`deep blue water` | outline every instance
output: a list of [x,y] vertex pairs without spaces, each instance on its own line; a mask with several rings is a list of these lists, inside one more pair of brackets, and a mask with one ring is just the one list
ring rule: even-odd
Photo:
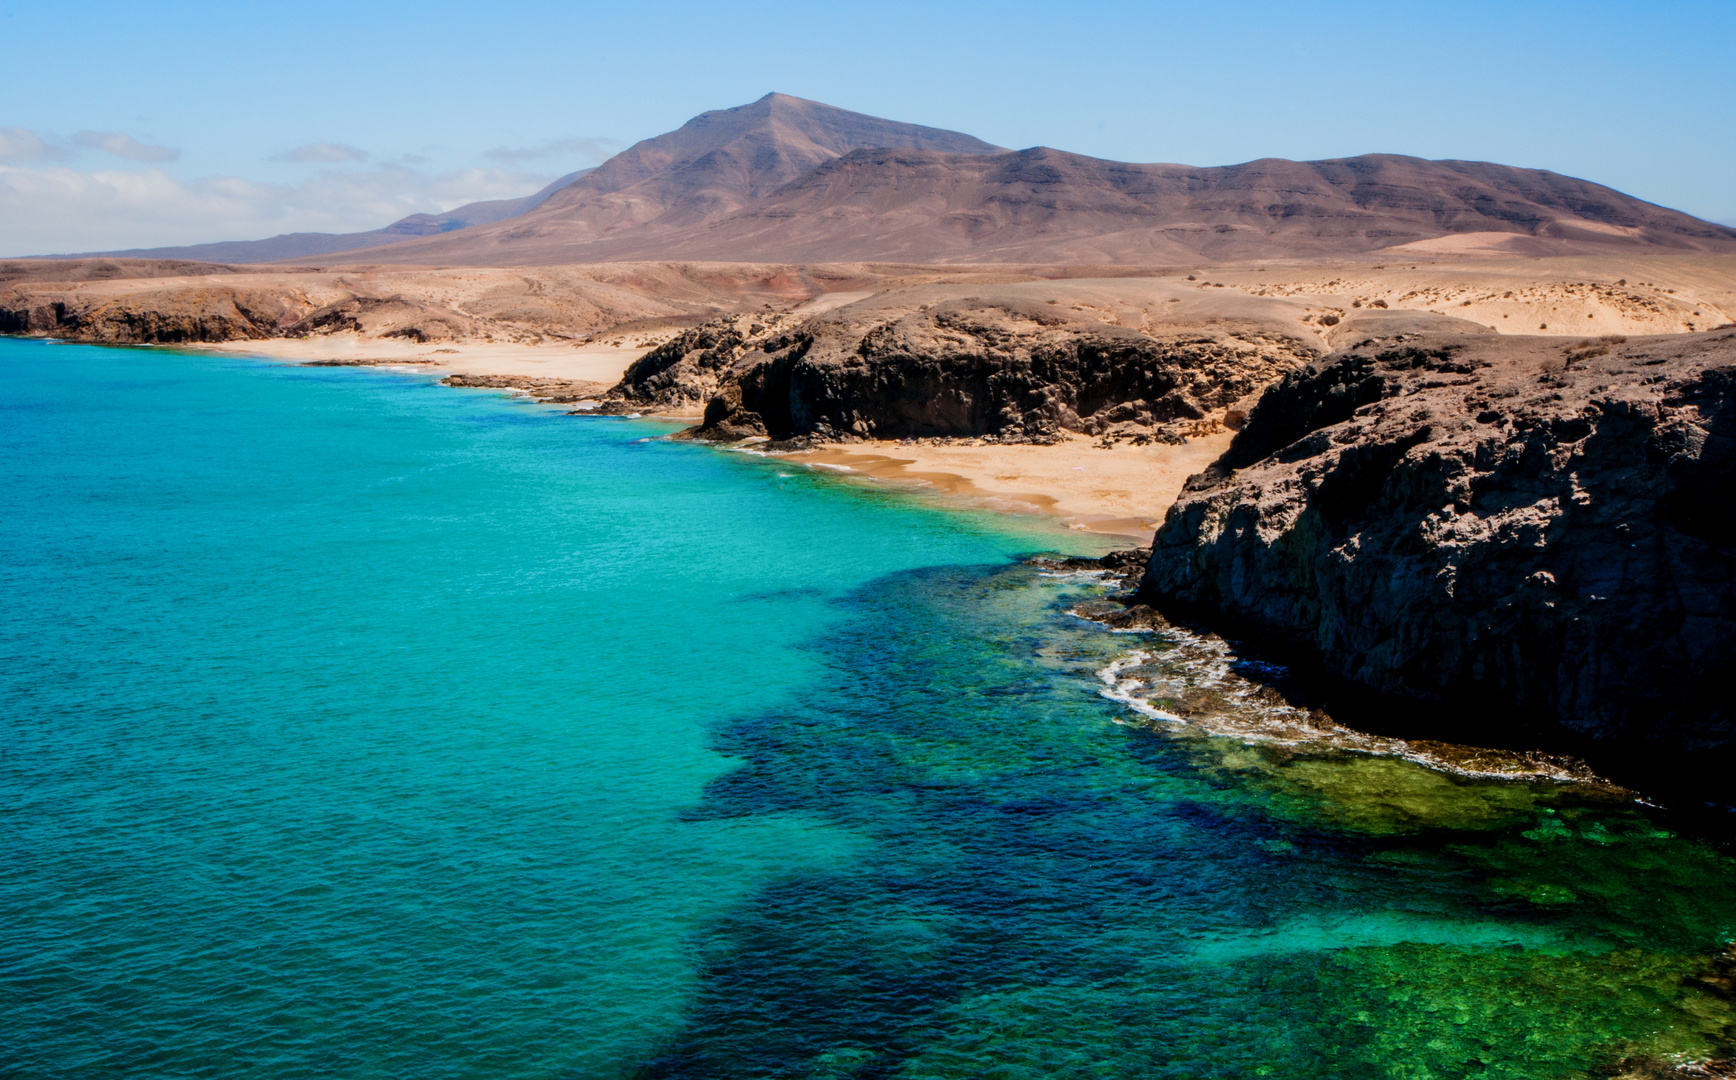
[[1729,1052],[1735,1019],[1716,958],[1736,935],[1736,867],[1629,799],[1555,783],[1469,780],[1390,758],[1263,746],[1148,725],[1098,694],[1097,672],[1135,643],[1065,614],[1093,585],[1020,564],[1020,554],[1085,542],[1036,522],[972,514],[766,460],[656,439],[669,425],[591,418],[386,373],[0,339],[0,1067],[6,1077],[1575,1077],[1637,1055],[1669,1061]]

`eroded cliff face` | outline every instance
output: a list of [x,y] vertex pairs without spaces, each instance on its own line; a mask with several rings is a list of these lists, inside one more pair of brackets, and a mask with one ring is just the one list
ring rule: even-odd
[[213,343],[352,331],[371,337],[401,337],[420,342],[456,340],[480,334],[478,320],[400,296],[344,296],[319,305],[298,291],[241,288],[220,284],[113,296],[90,295],[74,289],[62,291],[15,289],[0,295],[0,333],[56,337],[98,344],[157,343]]
[[258,340],[280,335],[306,312],[276,292],[239,289],[224,285],[201,286],[160,293],[146,292],[125,298],[91,297],[70,289],[62,291],[13,289],[0,296],[0,333],[49,336],[100,344],[217,342],[235,340]]
[[0,333],[52,337],[100,344],[229,342],[349,334],[361,339],[405,339],[414,342],[588,343],[602,337],[693,325],[722,311],[805,301],[824,289],[857,287],[881,280],[881,275],[851,268],[797,268],[750,265],[702,266],[620,264],[530,271],[473,269],[319,271],[310,269],[230,266],[157,260],[0,260]]
[[1736,713],[1728,683],[1736,658],[1736,332],[1625,340],[1471,339],[1368,342],[1290,373],[1262,396],[1232,445],[1211,471],[1193,477],[1156,536],[1139,599],[1311,661],[1345,685],[1429,707],[1435,720],[1470,738],[1543,741],[1649,777],[1735,795]]
[[717,319],[681,335],[637,361],[612,393],[618,408],[704,407],[701,435],[717,438],[809,436],[826,440],[961,435],[1037,441],[1064,430],[1093,434],[1199,423],[1316,355],[1312,346],[1280,329],[1230,320],[1182,333],[1157,334],[1074,316],[1058,305],[963,299],[906,310],[847,311],[810,317],[770,313]]

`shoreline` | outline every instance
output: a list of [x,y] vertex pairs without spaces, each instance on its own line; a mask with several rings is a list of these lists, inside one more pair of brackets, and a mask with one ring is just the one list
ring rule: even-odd
[[[1220,426],[1177,444],[1116,442],[1065,431],[1057,444],[1003,444],[967,437],[824,443],[805,450],[758,450],[764,438],[709,444],[713,449],[751,454],[861,482],[868,481],[997,514],[1042,518],[1080,533],[1146,547],[1190,476],[1206,468],[1227,449],[1235,433]],[[1282,723],[1238,722],[1234,717],[1175,716],[1153,704],[1146,651],[1134,648],[1099,673],[1105,697],[1157,727],[1175,723],[1202,734],[1276,745],[1311,746],[1408,761],[1434,771],[1474,778],[1585,784],[1633,795],[1638,789],[1548,752],[1526,754],[1510,747],[1397,736],[1320,717],[1285,716]],[[196,349],[303,366],[351,366],[472,378],[471,388],[497,389],[544,404],[569,404],[571,399],[548,401],[548,381],[578,386],[553,374],[574,375],[580,370],[604,377],[584,384],[599,390],[613,384],[642,351],[638,346],[546,347],[484,343],[460,347],[338,338],[339,349],[319,348],[334,339],[280,341],[270,350],[225,343]],[[1245,647],[1214,631],[1201,637],[1176,624],[1162,631],[1198,651],[1213,642],[1237,654]],[[701,417],[688,409],[642,413],[644,419],[696,424]],[[1087,610],[1074,609],[1068,614],[1118,630]],[[487,367],[500,374],[478,375],[476,367]],[[568,366],[532,367],[566,359]],[[1256,645],[1248,655],[1266,657]]]
[[353,334],[335,334],[312,338],[276,338],[264,340],[189,344],[176,347],[199,351],[216,352],[313,366],[412,367],[453,375],[550,380],[611,386],[620,380],[629,365],[671,335],[667,332],[618,335],[609,341],[578,344],[536,344],[493,342],[439,342],[419,343],[403,339],[362,338]]
[[775,452],[780,459],[866,479],[919,488],[1005,513],[1053,517],[1075,531],[1128,538],[1146,546],[1189,476],[1202,470],[1226,450],[1234,433],[1224,430],[1190,438],[1182,445],[1105,443],[1070,431],[1058,445],[994,444],[973,440],[876,440],[859,443],[827,443],[805,451]]
[[[1057,519],[1070,530],[1148,543],[1189,476],[1204,469],[1227,448],[1234,432],[1222,430],[1187,438],[1185,444],[1106,442],[1068,431],[1057,445],[990,443],[968,437],[829,443],[799,451],[755,451],[751,442],[739,448],[838,475],[916,489],[1001,513]],[[570,404],[619,382],[629,365],[670,334],[647,332],[584,345],[485,343],[419,343],[342,334],[316,338],[196,344],[185,348],[309,366],[368,367],[435,374],[459,387],[510,391],[552,404]],[[699,414],[685,410],[643,413],[646,418],[698,423]]]

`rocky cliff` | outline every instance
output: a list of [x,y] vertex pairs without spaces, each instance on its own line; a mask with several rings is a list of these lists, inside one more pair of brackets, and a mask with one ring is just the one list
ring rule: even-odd
[[967,435],[1018,441],[1042,440],[1062,430],[1099,434],[1197,424],[1315,355],[1315,348],[1283,329],[1228,319],[1180,332],[1152,332],[1101,322],[1055,303],[967,298],[889,308],[851,309],[809,317],[770,313],[717,319],[688,331],[638,360],[611,394],[615,410],[704,406],[700,436],[725,439],[756,435],[837,439]]
[[885,276],[862,268],[800,268],[743,264],[705,266],[617,264],[533,272],[465,269],[330,273],[155,260],[0,260],[0,332],[105,344],[218,342],[349,334],[365,339],[392,338],[421,342],[583,340],[674,324],[691,325],[721,312],[767,303],[798,304],[829,288],[859,288]]
[[257,340],[280,335],[301,316],[281,295],[219,284],[172,289],[156,294],[97,299],[70,291],[60,293],[14,290],[0,296],[0,333],[60,337],[95,343],[179,343]]
[[1364,708],[1359,720],[1379,727],[1381,706],[1397,705],[1414,734],[1430,727],[1462,741],[1547,742],[1650,785],[1685,786],[1728,802],[1736,792],[1736,716],[1728,686],[1736,656],[1736,332],[1576,341],[1487,337],[1369,341],[1291,372],[1262,396],[1224,457],[1190,482],[1158,533],[1138,597],[1174,615],[1197,617],[1322,670]]

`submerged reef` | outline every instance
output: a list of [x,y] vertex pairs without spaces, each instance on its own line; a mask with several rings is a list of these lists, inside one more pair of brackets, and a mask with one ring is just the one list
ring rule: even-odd
[[[1049,559],[993,571],[941,567],[887,576],[839,601],[847,618],[815,646],[820,692],[720,723],[715,746],[742,764],[711,782],[691,818],[724,825],[764,814],[830,822],[860,842],[848,860],[792,873],[699,933],[700,981],[681,1028],[633,1074],[638,1077],[1160,1078],[1341,1077],[1515,1080],[1716,1076],[1736,1045],[1735,865],[1712,845],[1668,827],[1668,815],[1592,778],[1534,770],[1503,775],[1489,753],[1475,771],[1390,753],[1390,746],[1259,736],[1283,701],[1242,694],[1272,672],[1222,672],[1213,652],[1156,619],[1116,635],[1077,619],[1111,610],[1125,553],[1107,560]],[[1102,672],[1127,658],[1129,647],[1169,666],[1175,720],[1104,702]]]

